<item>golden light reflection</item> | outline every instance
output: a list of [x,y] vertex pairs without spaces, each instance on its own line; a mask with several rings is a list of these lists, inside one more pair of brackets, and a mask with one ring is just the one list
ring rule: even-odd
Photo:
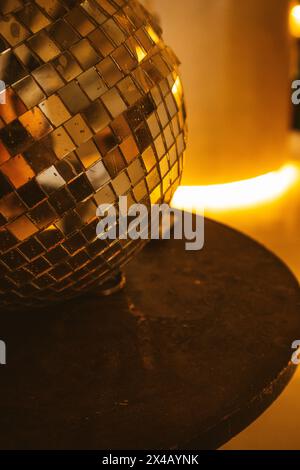
[[156,33],[153,28],[150,25],[146,26],[146,28],[147,32],[153,41],[154,43],[158,44],[160,40],[159,36]]
[[290,34],[296,38],[300,38],[300,6],[298,3],[291,8],[290,13],[289,21],[290,25]]
[[141,63],[143,61],[147,54],[145,50],[140,46],[136,46],[136,55],[139,63]]
[[178,106],[180,106],[182,101],[183,89],[179,76],[178,75],[172,87],[172,92],[174,96]]
[[183,186],[179,187],[175,194],[171,206],[181,209],[204,209],[207,211],[218,212],[255,206],[279,199],[282,196],[293,186],[300,181],[300,165],[292,162],[277,170],[251,179],[231,183],[205,186]]

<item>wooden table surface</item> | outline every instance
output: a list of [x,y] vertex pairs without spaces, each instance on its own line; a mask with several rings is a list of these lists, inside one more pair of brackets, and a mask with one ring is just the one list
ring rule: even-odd
[[247,237],[222,225],[206,220],[205,249],[199,252],[186,252],[182,241],[153,242],[126,268],[127,284],[125,290],[108,298],[100,298],[94,295],[40,310],[0,313],[0,337],[7,343],[7,365],[0,368],[0,449],[130,449],[217,448],[250,423],[277,397],[292,376],[294,369],[290,362],[292,341],[300,338],[300,299],[298,282],[278,258]]

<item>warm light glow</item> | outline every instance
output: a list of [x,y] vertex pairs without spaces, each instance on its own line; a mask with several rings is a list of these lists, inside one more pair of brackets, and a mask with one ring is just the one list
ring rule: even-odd
[[146,29],[150,37],[153,41],[154,43],[158,44],[160,40],[159,36],[156,33],[153,28],[150,25],[146,27]]
[[178,75],[172,87],[172,92],[174,96],[178,106],[180,106],[182,101],[183,89],[179,76]]
[[138,61],[140,64],[143,61],[147,54],[146,53],[144,49],[140,46],[136,46],[136,53]]
[[206,186],[183,186],[179,187],[175,194],[171,206],[181,209],[204,209],[210,211],[222,211],[254,206],[272,201],[279,198],[300,179],[300,169],[298,165],[294,163],[290,163],[278,170],[255,178],[231,183]]
[[293,6],[290,11],[290,31],[293,37],[300,38],[300,4]]

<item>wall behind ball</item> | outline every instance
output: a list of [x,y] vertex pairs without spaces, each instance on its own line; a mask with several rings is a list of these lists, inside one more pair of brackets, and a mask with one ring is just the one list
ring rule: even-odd
[[188,109],[189,143],[183,184],[192,185],[228,182],[253,177],[278,168],[286,159],[286,144],[290,106],[288,15],[288,0],[171,0],[144,0],[160,16],[166,42],[172,46],[182,63],[182,70]]

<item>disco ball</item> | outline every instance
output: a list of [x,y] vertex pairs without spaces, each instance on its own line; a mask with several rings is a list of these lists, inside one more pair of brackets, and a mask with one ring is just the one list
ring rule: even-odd
[[186,116],[182,87],[178,72],[179,61],[162,40],[160,27],[142,5],[132,0],[0,0],[0,76],[2,88],[0,98],[0,303],[8,305],[28,305],[64,299],[95,288],[106,281],[137,252],[143,247],[145,240],[99,240],[96,234],[96,208],[103,203],[118,205],[119,195],[127,196],[129,201],[148,205],[160,202],[169,202],[181,179],[186,141]]

